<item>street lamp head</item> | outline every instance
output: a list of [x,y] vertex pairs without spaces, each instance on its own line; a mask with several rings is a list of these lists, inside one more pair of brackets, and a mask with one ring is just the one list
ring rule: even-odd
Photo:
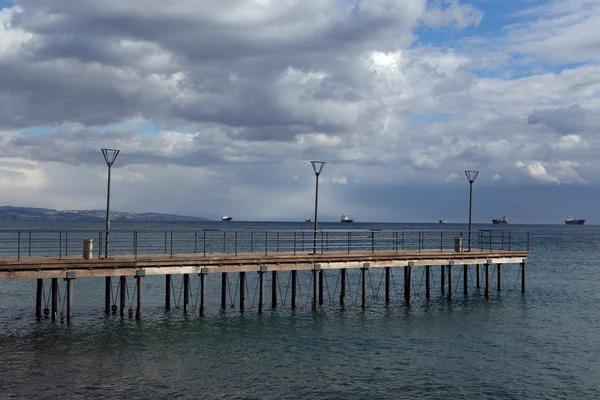
[[469,182],[470,183],[472,184],[475,180],[479,172],[480,171],[465,171],[466,176]]
[[312,166],[314,171],[317,176],[320,174],[326,163],[327,162],[321,161],[311,161]]
[[105,160],[109,168],[110,167],[111,167],[115,161],[120,151],[121,150],[113,149],[101,149]]

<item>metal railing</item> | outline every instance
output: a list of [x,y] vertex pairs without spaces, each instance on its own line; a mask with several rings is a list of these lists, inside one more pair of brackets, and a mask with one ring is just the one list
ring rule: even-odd
[[[110,255],[130,255],[134,257],[144,254],[156,254],[171,255],[194,253],[206,256],[218,253],[237,255],[244,253],[270,254],[284,252],[295,254],[343,252],[347,253],[389,251],[393,252],[410,251],[468,251],[468,231],[448,230],[317,230],[317,243],[314,249],[314,230],[238,230],[204,229],[200,230],[111,230],[110,235]],[[61,258],[69,256],[82,256],[84,239],[92,239],[94,243],[93,258],[102,258],[104,254],[105,230],[0,230],[0,257],[15,257],[19,260],[31,256],[48,256]],[[498,230],[482,230],[471,232],[472,239],[471,250],[487,251],[530,250],[530,232]]]

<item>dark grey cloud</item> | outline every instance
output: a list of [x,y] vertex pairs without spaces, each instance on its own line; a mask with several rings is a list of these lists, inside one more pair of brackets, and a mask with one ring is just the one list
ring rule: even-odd
[[568,107],[561,107],[541,110],[537,109],[532,112],[527,118],[527,123],[531,125],[541,124],[560,134],[565,134],[583,132],[586,128],[586,112],[579,104],[575,104]]

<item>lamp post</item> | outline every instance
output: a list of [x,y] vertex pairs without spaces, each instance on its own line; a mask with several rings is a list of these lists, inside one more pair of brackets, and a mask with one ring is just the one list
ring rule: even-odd
[[316,254],[317,235],[318,221],[318,190],[319,176],[324,167],[327,162],[321,161],[311,161],[312,166],[316,176],[316,182],[315,201],[315,205],[314,212],[315,210],[314,221],[314,235],[313,250],[313,254]]
[[469,212],[468,243],[468,250],[471,251],[471,242],[472,220],[472,189],[473,183],[478,175],[478,171],[465,171],[465,174],[469,182],[470,186],[470,191]]
[[111,168],[115,161],[120,151],[115,149],[101,149],[105,160],[108,167],[108,176],[107,197],[106,220],[105,243],[105,258],[107,258],[109,253],[109,245],[110,223],[110,194],[111,172]]

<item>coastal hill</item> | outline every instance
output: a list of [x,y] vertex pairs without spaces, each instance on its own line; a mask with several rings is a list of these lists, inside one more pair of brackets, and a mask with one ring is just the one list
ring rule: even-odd
[[[59,210],[43,208],[0,206],[0,220],[104,220],[106,217],[106,210]],[[110,211],[111,220],[132,221],[209,221],[209,219],[198,217],[175,215],[171,214],[149,213],[134,213],[115,211]]]

